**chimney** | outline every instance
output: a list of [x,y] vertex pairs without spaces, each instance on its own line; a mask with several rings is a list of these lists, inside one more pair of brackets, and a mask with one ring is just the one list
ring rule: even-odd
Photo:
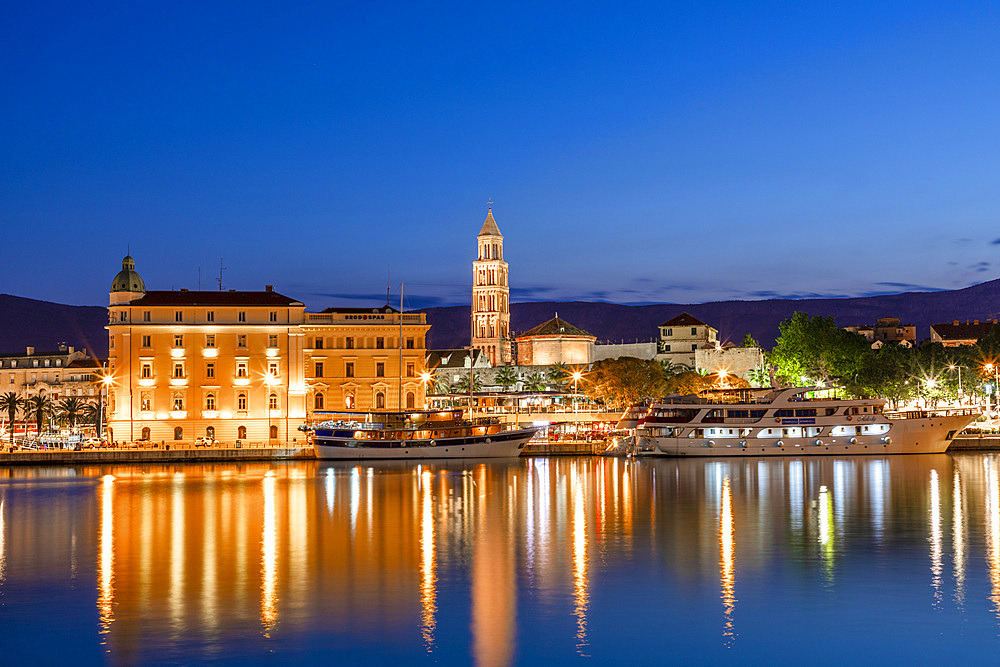
[[75,350],[74,346],[70,346],[67,348],[69,354],[73,354],[75,351]]
[[956,320],[954,321],[953,322],[953,326],[956,326],[960,324],[961,323],[957,320]]
[[265,291],[268,292],[273,292],[274,290],[273,285],[265,285]]
[[977,320],[979,319],[973,320],[973,322],[976,326],[977,325],[979,324],[979,320]]
[[35,348],[32,346],[27,346],[26,349],[26,353],[29,357],[35,353]]

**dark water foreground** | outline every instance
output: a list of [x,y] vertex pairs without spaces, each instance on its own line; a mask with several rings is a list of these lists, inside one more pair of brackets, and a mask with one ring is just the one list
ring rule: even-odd
[[453,663],[792,663],[995,661],[1000,652],[1000,457],[993,452],[926,456],[713,460],[528,459],[500,462],[325,464],[310,462],[0,469],[0,644],[5,663],[264,662],[422,662]]

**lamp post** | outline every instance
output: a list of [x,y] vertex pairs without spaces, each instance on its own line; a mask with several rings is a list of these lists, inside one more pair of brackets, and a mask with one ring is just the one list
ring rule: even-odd
[[275,382],[274,375],[269,371],[265,376],[265,384],[267,388],[267,396],[265,405],[266,405],[268,420],[268,445],[271,445],[272,409],[271,404],[272,388]]
[[97,438],[102,441],[104,440],[103,436],[105,423],[104,414],[104,395],[105,391],[110,391],[110,386],[112,382],[112,378],[106,375],[102,377],[99,389],[98,411],[97,420]]
[[[998,396],[994,401],[994,406],[998,413],[1000,413],[1000,394],[997,393],[999,388],[998,384],[1000,381],[1000,364],[989,363],[984,366],[985,370],[994,374],[994,380],[993,391],[995,396]],[[989,413],[989,402],[987,406]]]
[[424,390],[424,410],[427,410],[428,406],[427,393],[427,389],[432,378],[432,375],[426,371],[421,371],[420,376]]
[[957,367],[958,375],[958,386],[959,404],[961,405],[962,401],[963,393],[961,378],[961,366],[953,364],[949,365],[949,370],[956,370]]
[[572,375],[574,383],[574,393],[573,397],[574,415],[574,435],[575,439],[579,440],[578,417],[578,383],[582,376],[581,371],[574,371]]

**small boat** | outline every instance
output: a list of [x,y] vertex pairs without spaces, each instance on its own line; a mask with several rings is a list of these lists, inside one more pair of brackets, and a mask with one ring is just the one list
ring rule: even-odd
[[701,396],[677,396],[632,406],[622,417],[618,427],[629,429],[634,433],[634,452],[660,456],[701,457],[939,453],[946,451],[953,438],[979,416],[979,410],[969,408],[888,412],[884,399],[841,399],[836,397],[834,388],[798,387],[785,389],[735,389],[704,392]]
[[538,432],[536,427],[508,429],[494,418],[463,419],[463,410],[452,410],[391,412],[315,412],[330,418],[311,429],[311,440],[318,459],[429,459],[452,458],[503,458],[519,456],[524,446]]

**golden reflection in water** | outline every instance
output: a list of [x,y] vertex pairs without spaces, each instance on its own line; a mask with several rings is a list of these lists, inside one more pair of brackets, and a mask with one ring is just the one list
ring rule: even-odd
[[507,533],[504,517],[506,504],[500,491],[491,487],[486,464],[479,464],[473,473],[467,512],[462,512],[473,521],[471,534],[475,535],[472,569],[472,627],[474,655],[478,665],[504,665],[511,664],[516,626],[516,581],[513,536]]
[[217,573],[217,512],[216,507],[217,491],[214,476],[208,476],[203,492],[204,506],[204,516],[202,546],[202,593],[201,598],[202,606],[201,623],[203,628],[210,633],[217,627],[218,611],[216,607],[218,578]]
[[941,514],[941,504],[938,474],[933,468],[930,472],[930,534],[929,538],[933,597],[932,606],[940,606],[942,598],[941,585],[942,563],[942,537]]
[[[99,549],[98,597],[97,604],[99,614],[100,634],[105,635],[109,633],[111,625],[114,620],[114,550],[113,541],[114,537],[113,516],[113,486],[115,478],[111,474],[103,476],[101,484],[99,499],[100,510]],[[106,645],[108,640],[105,636],[101,643]]]
[[421,523],[420,560],[421,582],[421,608],[422,636],[427,653],[433,652],[435,643],[434,634],[436,623],[436,595],[435,532],[432,493],[433,476],[430,470],[423,470],[420,477],[421,493]]
[[169,569],[169,598],[168,605],[170,612],[170,625],[176,638],[184,632],[185,619],[184,608],[185,568],[185,553],[184,549],[186,528],[185,523],[185,485],[184,472],[175,472],[173,476],[171,499],[171,521],[170,528],[171,539]]
[[578,472],[572,477],[573,510],[573,575],[575,604],[574,609],[574,615],[577,619],[576,650],[581,656],[588,657],[585,652],[588,645],[587,636],[587,614],[589,600],[587,562],[587,549],[586,516],[584,506],[584,496],[586,492],[586,484]]
[[987,534],[987,560],[991,585],[990,601],[994,612],[1000,619],[1000,482],[995,458],[991,457],[984,461],[987,468],[986,510]]
[[965,594],[964,588],[965,580],[965,533],[964,496],[959,469],[956,465],[953,476],[953,564],[955,584],[954,598],[959,608],[963,607]]
[[720,578],[724,617],[724,627],[723,631],[724,645],[728,648],[732,647],[735,637],[734,622],[733,618],[736,600],[735,595],[735,531],[732,509],[732,496],[729,475],[723,477],[723,483],[721,491],[721,506],[719,522],[720,556]]
[[826,572],[828,578],[832,575],[834,552],[834,536],[835,532],[833,522],[832,499],[826,486],[822,485],[819,490],[818,507],[818,538]]
[[277,607],[277,561],[276,501],[276,481],[273,471],[268,471],[262,481],[263,500],[264,504],[263,523],[261,550],[261,612],[260,617],[264,636],[269,638],[272,631],[276,625],[278,616]]
[[5,580],[6,564],[6,526],[4,513],[5,505],[5,501],[3,497],[0,497],[0,586],[2,586]]

